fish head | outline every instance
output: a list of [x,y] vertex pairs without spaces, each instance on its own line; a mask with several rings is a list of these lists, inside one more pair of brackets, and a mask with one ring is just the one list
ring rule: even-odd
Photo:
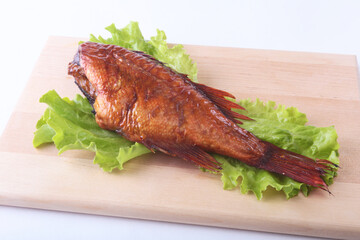
[[69,63],[68,68],[68,74],[74,77],[75,81],[74,81],[84,95],[88,100],[91,105],[93,105],[95,101],[97,95],[97,91],[96,90],[87,77],[85,73],[84,67],[81,64],[80,58],[81,54],[81,49],[80,45],[74,57],[73,61]]
[[102,92],[107,93],[115,92],[120,89],[121,85],[122,67],[124,64],[122,61],[122,57],[127,50],[119,46],[103,44],[91,42],[86,42],[79,45],[78,50],[74,57],[73,61],[69,65],[69,75],[74,76],[75,82],[90,102],[96,99],[97,95]]

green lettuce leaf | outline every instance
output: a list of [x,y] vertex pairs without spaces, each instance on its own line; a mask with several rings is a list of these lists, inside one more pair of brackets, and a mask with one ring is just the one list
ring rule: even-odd
[[[78,95],[72,101],[67,98],[62,98],[52,89],[40,98],[40,102],[46,103],[48,107],[37,124],[33,142],[34,147],[53,142],[59,151],[59,154],[69,149],[85,149],[95,152],[94,163],[98,164],[103,170],[111,172],[114,168],[123,169],[123,164],[131,159],[150,152],[146,147],[138,143],[131,142],[117,134],[100,128],[97,124],[92,111],[92,107],[86,99]],[[293,107],[286,108],[282,105],[276,106],[275,102],[270,101],[266,103],[259,100],[253,101],[246,99],[239,102],[248,111],[235,110],[250,117],[256,121],[246,121],[240,126],[255,134],[258,138],[272,143],[280,147],[316,159],[326,159],[338,164],[339,160],[337,136],[334,126],[321,128],[305,125],[307,121],[306,115]],[[156,36],[151,37],[149,41],[145,40],[136,22],[132,22],[123,29],[117,29],[114,24],[106,28],[111,33],[112,37],[107,39],[90,35],[90,41],[119,45],[127,48],[146,52],[179,72],[186,74],[194,81],[196,81],[197,71],[196,65],[185,52],[182,45],[177,45],[171,48],[167,46],[165,32],[158,30]],[[257,198],[261,199],[265,190],[269,188],[284,192],[287,198],[295,197],[300,191],[306,196],[312,188],[287,177],[249,166],[231,158],[214,154],[213,156],[221,163],[223,168],[221,177],[224,189],[230,190],[239,187],[242,193],[253,192]],[[336,175],[336,169],[326,175],[324,180],[330,185]]]

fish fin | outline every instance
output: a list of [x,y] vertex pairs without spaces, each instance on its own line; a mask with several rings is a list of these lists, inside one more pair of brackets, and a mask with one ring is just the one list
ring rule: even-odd
[[249,120],[253,120],[252,119],[246,116],[233,111],[230,109],[238,109],[245,110],[245,108],[236,103],[229,100],[225,99],[225,97],[229,97],[235,99],[235,97],[231,94],[227,92],[213,88],[207,86],[202,84],[194,83],[196,87],[202,91],[210,100],[214,102],[227,117],[236,123],[241,124],[243,123],[237,119]]
[[[203,84],[198,83],[194,83],[196,86],[198,88],[204,92],[207,95],[215,96],[220,98],[229,97],[235,99],[235,96],[225,91],[217,89],[207,86]],[[240,105],[239,107],[242,109],[243,109]]]
[[331,171],[338,166],[326,160],[318,160],[316,161],[307,157],[280,148],[268,142],[264,142],[267,147],[265,154],[255,163],[247,163],[250,165],[283,175],[287,176],[295,180],[309,185],[314,187],[318,187],[326,191],[329,191],[327,185],[322,177],[329,171]]
[[206,169],[213,172],[219,172],[221,169],[220,163],[217,161],[209,154],[197,146],[178,144],[173,143],[157,142],[155,143],[148,139],[142,141],[143,144],[150,149],[155,149],[174,157],[178,157],[183,159],[194,163],[198,166]]

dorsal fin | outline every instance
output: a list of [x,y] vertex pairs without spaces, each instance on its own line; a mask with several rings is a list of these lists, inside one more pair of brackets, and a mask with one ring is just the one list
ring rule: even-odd
[[243,123],[237,119],[249,120],[253,120],[252,119],[246,116],[233,111],[230,109],[240,109],[245,110],[245,108],[234,102],[225,99],[225,97],[229,97],[235,99],[235,97],[231,94],[227,92],[213,88],[207,86],[202,84],[196,83],[193,84],[204,93],[210,100],[214,102],[227,117],[234,122],[239,124]]

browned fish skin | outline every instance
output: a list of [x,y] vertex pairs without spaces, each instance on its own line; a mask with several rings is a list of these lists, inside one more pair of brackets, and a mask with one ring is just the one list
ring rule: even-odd
[[[217,153],[235,158],[249,165],[265,169],[288,176],[294,179],[316,187],[328,189],[321,177],[328,167],[303,156],[281,149],[267,142],[262,141],[249,132],[239,127],[236,123],[238,118],[247,119],[245,116],[232,112],[230,108],[242,108],[232,102],[225,100],[224,96],[232,96],[231,94],[192,82],[184,75],[176,72],[155,59],[141,52],[131,51],[118,46],[87,42],[80,45],[78,52],[73,61],[69,65],[69,74],[73,76],[77,84],[90,101],[94,99],[93,106],[96,112],[96,120],[100,127],[117,132],[131,141],[139,142],[150,148],[194,162],[198,165],[215,171],[221,168],[219,163],[207,152]],[[330,164],[326,160],[321,163]]]

